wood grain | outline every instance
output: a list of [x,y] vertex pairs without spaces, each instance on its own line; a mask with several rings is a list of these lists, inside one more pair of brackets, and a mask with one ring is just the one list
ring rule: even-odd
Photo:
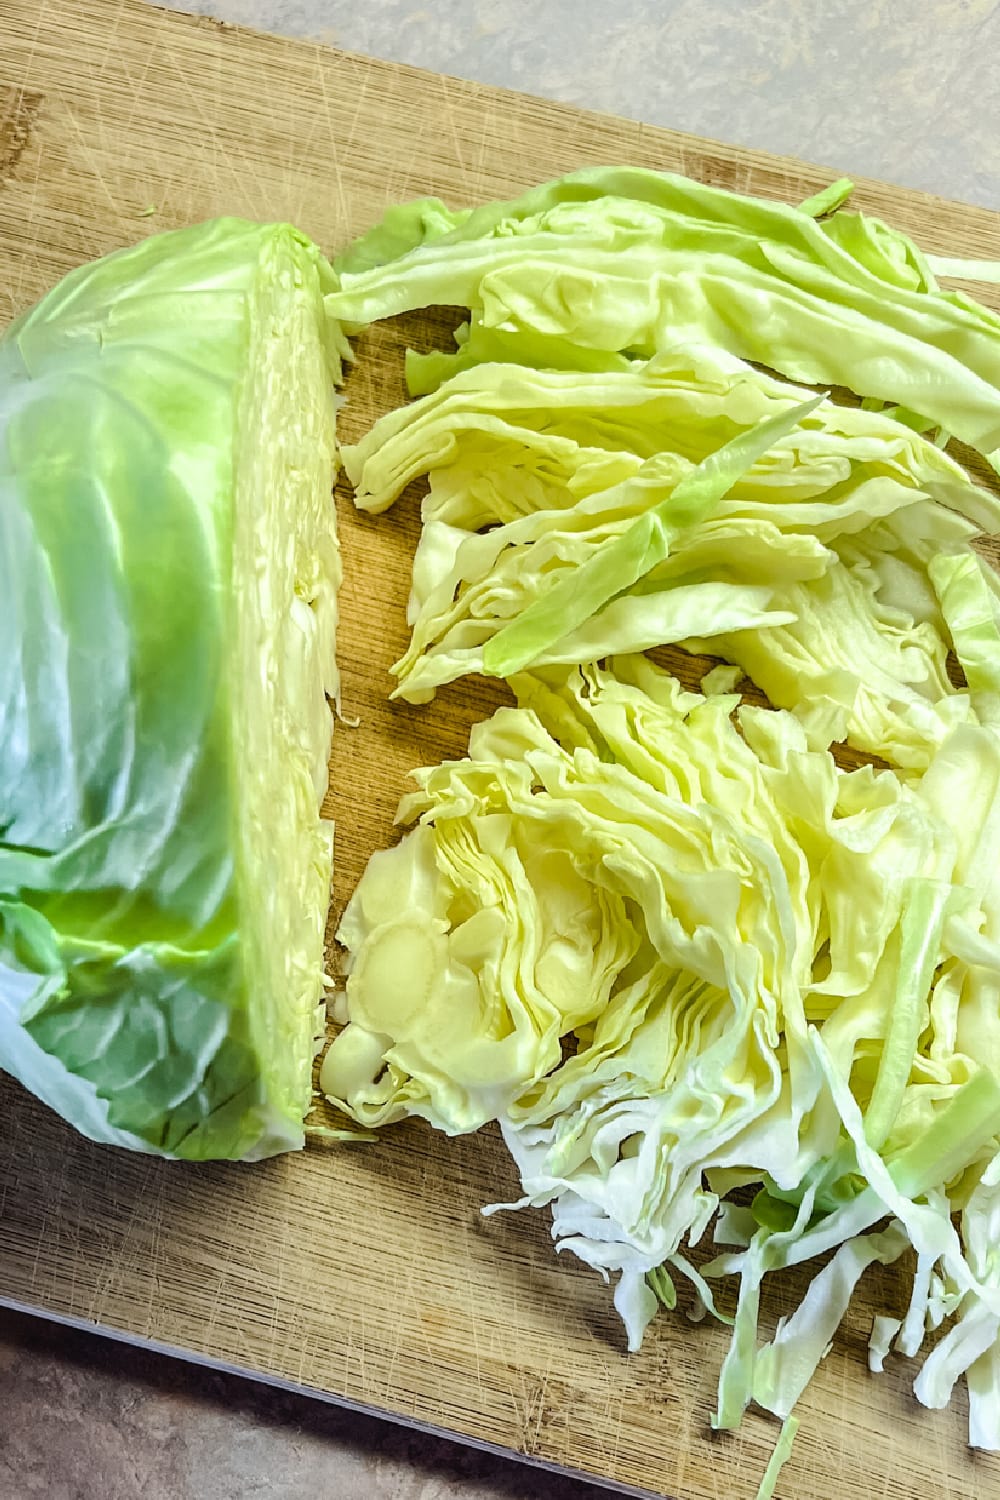
[[[450,1143],[415,1125],[392,1131],[379,1147],[317,1149],[254,1167],[171,1165],[92,1146],[9,1082],[0,1083],[0,1300],[156,1344],[595,1476],[623,1488],[697,1500],[753,1496],[777,1432],[771,1420],[751,1413],[738,1436],[712,1438],[706,1426],[725,1338],[721,1329],[660,1318],[639,1356],[627,1356],[607,1289],[567,1257],[556,1262],[542,1214],[480,1218],[479,1205],[515,1194],[515,1176],[494,1133]],[[795,201],[850,167],[849,161],[820,169],[343,54],[152,10],[134,0],[5,0],[0,16],[0,323],[27,305],[75,264],[150,233],[223,212],[295,221],[330,250],[372,223],[388,203],[428,191],[464,204],[504,195],[581,164],[625,162],[676,169],[717,184]],[[408,768],[463,750],[469,726],[498,700],[474,684],[459,684],[426,710],[387,705],[387,667],[404,646],[403,604],[417,512],[405,503],[382,521],[360,518],[338,492],[346,570],[341,647],[345,706],[362,724],[337,728],[329,805],[339,827],[335,917],[372,849],[386,842]],[[802,1500],[1000,1497],[1000,1459],[968,1454],[963,1396],[944,1414],[917,1407],[901,1360],[882,1378],[868,1377],[863,1354],[874,1306],[900,1310],[906,1287],[889,1272],[869,1280],[801,1406],[802,1428],[778,1492]],[[927,250],[981,257],[1000,255],[998,216],[864,181],[855,201],[915,234]],[[415,318],[365,335],[348,389],[343,431],[350,438],[401,396],[400,350],[439,338],[442,324]],[[776,1317],[795,1286],[772,1295],[766,1316]]]

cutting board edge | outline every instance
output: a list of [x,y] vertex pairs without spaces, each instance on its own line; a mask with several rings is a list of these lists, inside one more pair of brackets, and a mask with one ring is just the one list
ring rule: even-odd
[[5,1310],[87,1334],[193,1366],[246,1380],[252,1384],[302,1397],[449,1442],[454,1443],[562,1478],[568,1478],[637,1500],[676,1500],[663,1492],[635,1487],[591,1472],[524,1453],[518,1449],[410,1416],[383,1405],[376,1405],[208,1355],[192,1349],[139,1335],[122,1328],[25,1302],[0,1292],[0,1311]]
[[[852,198],[900,192],[922,203],[966,215],[980,216],[995,228],[998,237],[996,254],[1000,259],[1000,201],[993,207],[952,198],[901,182],[851,172],[847,166],[834,166],[774,151],[763,145],[746,145],[694,133],[679,127],[570,103],[551,95],[541,95],[499,84],[488,83],[350,49],[317,38],[287,37],[261,28],[228,21],[161,4],[156,0],[141,0],[144,5],[166,18],[180,16],[206,31],[252,37],[269,45],[291,46],[331,53],[362,68],[374,68],[423,83],[440,80],[474,100],[495,97],[559,112],[572,122],[583,120],[607,127],[623,123],[638,130],[669,135],[680,148],[701,155],[707,147],[727,161],[742,162],[749,154],[758,166],[773,170],[780,168],[790,177],[815,178],[815,191],[841,177],[849,177],[854,186]],[[609,158],[605,166],[629,166],[627,160]]]

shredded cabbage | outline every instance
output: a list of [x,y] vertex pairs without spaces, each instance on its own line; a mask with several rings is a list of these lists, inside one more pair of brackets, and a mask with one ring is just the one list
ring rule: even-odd
[[666,346],[707,343],[807,384],[844,386],[860,395],[902,405],[955,435],[1000,466],[1000,318],[956,290],[940,288],[927,260],[908,238],[883,223],[842,208],[817,220],[811,211],[728,192],[675,175],[623,168],[595,168],[571,174],[510,202],[485,205],[450,226],[421,204],[411,210],[405,236],[394,225],[367,235],[364,259],[346,258],[341,288],[326,299],[334,317],[360,324],[432,304],[465,305],[486,327],[569,341],[584,349],[649,357]]
[[[824,1351],[866,1264],[896,1259],[909,1244],[958,1289],[970,1335],[946,1344],[916,1388],[930,1400],[985,1354],[999,1304],[975,1237],[987,1208],[962,1185],[998,1148],[1000,1093],[990,1049],[961,1046],[963,1013],[985,980],[997,987],[1000,969],[976,970],[955,952],[968,928],[998,909],[977,836],[957,837],[941,801],[943,764],[911,786],[890,771],[840,770],[827,750],[812,749],[793,714],[739,706],[735,694],[693,694],[641,656],[598,667],[552,669],[513,678],[519,704],[474,729],[468,759],[422,770],[400,813],[417,828],[373,859],[345,914],[339,935],[349,950],[348,1023],[328,1052],[321,1084],[355,1119],[371,1127],[412,1113],[453,1134],[497,1118],[525,1185],[520,1206],[551,1205],[555,1240],[605,1275],[617,1275],[616,1302],[634,1348],[674,1276],[688,1274],[683,1245],[697,1242],[732,1185],[759,1184],[750,1244],[701,1269],[703,1278],[738,1273],[743,1288],[720,1392],[719,1425],[734,1426],[750,1398],[786,1417]],[[757,1304],[764,1275],[832,1248],[838,1253],[767,1349],[757,1350]],[[956,767],[1000,749],[990,729],[964,725],[943,748]],[[936,998],[945,978],[959,995],[959,1022]],[[965,1204],[961,1237],[949,1216]]]
[[[645,364],[599,373],[540,371],[511,363],[473,366],[410,407],[387,415],[344,457],[361,508],[383,511],[418,473],[431,473],[409,607],[411,646],[394,668],[397,695],[419,703],[459,675],[476,671],[503,676],[530,664],[576,663],[677,641],[738,663],[775,704],[796,711],[825,745],[840,738],[902,766],[923,769],[952,726],[992,710],[976,679],[957,689],[946,671],[949,649],[965,664],[973,645],[968,600],[976,596],[976,638],[997,637],[995,584],[968,542],[978,529],[1000,531],[1000,504],[930,442],[883,414],[823,403],[810,412],[801,404],[804,393],[711,349],[673,351]],[[726,489],[692,511],[688,494],[710,495],[703,478],[741,443],[747,460],[726,475]],[[946,598],[942,592],[947,569],[956,572]]]
[[[678,1278],[690,1281],[697,1307],[733,1324],[713,1424],[734,1428],[752,1399],[786,1421],[760,1493],[771,1493],[795,1431],[792,1409],[827,1350],[865,1268],[917,1252],[909,1305],[903,1318],[877,1317],[868,1359],[878,1370],[892,1348],[913,1359],[946,1323],[913,1383],[926,1405],[945,1405],[963,1375],[970,1391],[970,1441],[1000,1449],[1000,1168],[1000,584],[971,545],[977,531],[1000,531],[999,503],[943,451],[954,434],[1000,467],[1000,318],[935,280],[984,268],[926,258],[903,234],[842,208],[851,186],[843,180],[796,208],[744,198],[667,175],[605,168],[576,174],[507,202],[456,215],[431,200],[398,212],[345,257],[328,309],[353,324],[438,302],[469,308],[452,353],[407,354],[412,406],[385,417],[344,457],[361,509],[385,511],[414,477],[429,475],[409,606],[410,648],[395,668],[397,695],[418,703],[469,671],[508,678],[518,701],[472,731],[467,758],[420,770],[398,816],[415,827],[370,862],[340,925],[348,960],[345,1022],[323,1063],[322,1087],[366,1127],[417,1114],[452,1135],[497,1119],[523,1183],[516,1208],[549,1206],[556,1242],[615,1283],[614,1300],[633,1349],[658,1308],[676,1309]],[[761,1346],[759,1301],[766,1276],[826,1255],[801,1302]],[[637,651],[677,645],[721,659],[693,693]],[[819,398],[754,366],[806,384],[848,387],[861,407]],[[843,739],[883,761],[843,770],[830,751]],[[740,1278],[735,1316],[720,1315],[713,1288],[728,1275]],[[687,1251],[710,1232],[720,1253],[697,1269]],[[773,706],[740,701],[744,673]]]

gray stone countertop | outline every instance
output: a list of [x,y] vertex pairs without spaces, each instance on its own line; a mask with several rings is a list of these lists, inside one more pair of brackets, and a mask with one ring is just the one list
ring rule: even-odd
[[[1000,2],[994,0],[616,0],[436,0],[188,0],[180,8],[618,114],[734,143],[785,153],[1000,209]],[[253,1500],[297,1500],[313,1494],[341,1500],[594,1500],[605,1491],[354,1414],[0,1311],[1,1500]]]
[[488,84],[503,86],[735,144],[769,150],[1000,210],[1000,4],[995,0],[364,0],[173,0],[175,7],[330,44]]

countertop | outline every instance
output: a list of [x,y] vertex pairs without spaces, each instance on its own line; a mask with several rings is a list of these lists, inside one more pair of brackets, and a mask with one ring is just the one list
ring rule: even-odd
[[[620,0],[613,10],[600,0],[439,0],[433,5],[406,0],[188,0],[183,9],[619,114],[713,138],[768,149],[1000,210],[1000,72],[1000,4],[995,0],[831,0],[820,6],[801,0]],[[339,1500],[595,1500],[606,1491],[323,1404],[0,1310],[0,1500],[251,1500],[293,1500],[317,1494]]]

